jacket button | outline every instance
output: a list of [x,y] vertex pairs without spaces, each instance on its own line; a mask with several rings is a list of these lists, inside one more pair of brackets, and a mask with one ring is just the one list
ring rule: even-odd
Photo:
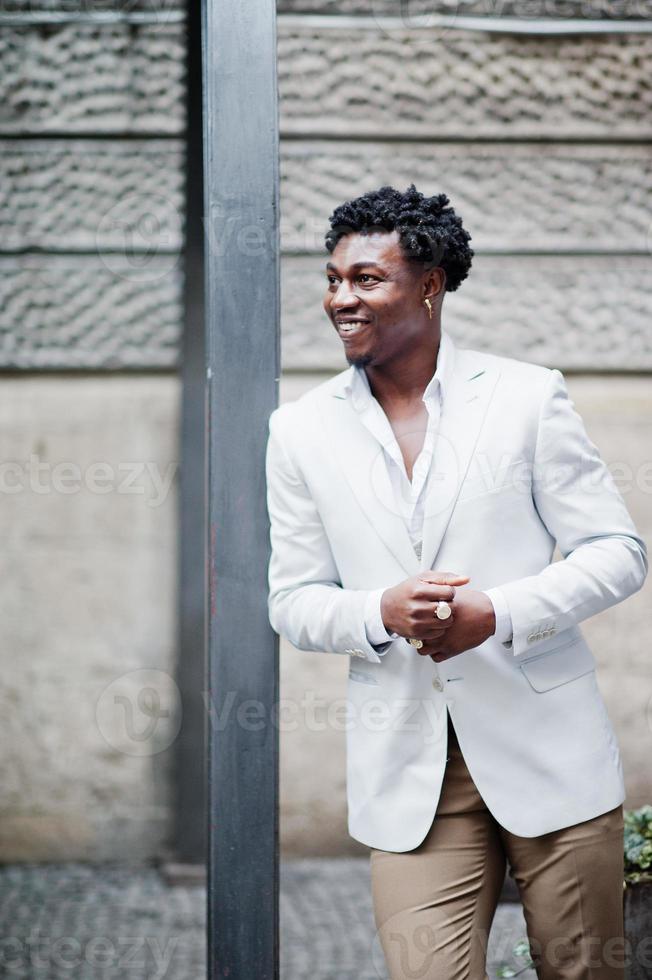
[[443,690],[443,684],[440,678],[438,677],[434,677],[432,681],[432,685],[436,690],[441,691]]

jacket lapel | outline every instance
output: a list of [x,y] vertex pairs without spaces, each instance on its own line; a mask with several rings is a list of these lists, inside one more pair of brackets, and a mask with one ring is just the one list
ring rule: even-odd
[[449,386],[445,394],[425,501],[421,569],[432,569],[444,535],[452,516],[456,502],[471,461],[500,373],[499,369],[484,358],[475,356],[475,352],[457,348]]
[[385,464],[381,445],[360,421],[348,398],[334,392],[335,397],[329,399],[323,417],[332,456],[336,458],[343,473],[365,516],[390,551],[404,568],[408,576],[416,574],[420,566],[404,522],[397,510],[393,500],[393,492]]
[[355,368],[343,371],[333,379],[329,397],[324,405],[323,421],[330,448],[363,512],[385,544],[409,575],[416,575],[419,570],[432,568],[471,460],[500,372],[484,358],[464,349],[454,348],[453,363],[444,399],[431,471],[426,491],[421,562],[417,557],[405,524],[396,507],[381,445],[360,421],[343,388]]

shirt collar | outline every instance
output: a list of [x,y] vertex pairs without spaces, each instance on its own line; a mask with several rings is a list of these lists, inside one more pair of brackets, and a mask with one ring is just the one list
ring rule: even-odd
[[[421,399],[426,403],[436,397],[438,392],[442,403],[445,396],[447,387],[450,383],[450,375],[452,362],[451,351],[453,343],[446,331],[442,327],[436,369],[425,388]],[[353,367],[344,386],[344,391],[347,397],[351,397],[354,408],[359,412],[372,396],[370,385],[366,373],[362,367]]]

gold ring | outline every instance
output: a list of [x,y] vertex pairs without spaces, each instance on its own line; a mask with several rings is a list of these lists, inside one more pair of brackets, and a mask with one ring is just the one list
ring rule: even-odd
[[421,649],[423,646],[423,640],[416,638],[408,638],[408,642],[417,649]]

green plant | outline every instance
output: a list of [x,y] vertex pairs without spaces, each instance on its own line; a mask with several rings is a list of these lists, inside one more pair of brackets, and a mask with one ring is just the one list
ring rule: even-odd
[[512,947],[512,952],[516,958],[524,961],[522,966],[515,968],[505,963],[501,964],[497,969],[496,976],[502,980],[515,977],[526,970],[533,968],[534,964],[530,952],[529,942],[527,937],[523,937]]
[[625,884],[652,881],[652,805],[647,804],[637,809],[624,811],[624,826]]

